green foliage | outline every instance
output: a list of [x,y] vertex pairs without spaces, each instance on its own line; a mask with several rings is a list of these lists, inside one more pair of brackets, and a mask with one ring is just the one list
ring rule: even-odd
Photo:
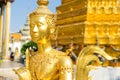
[[22,46],[21,51],[22,54],[23,52],[24,56],[27,48],[30,49],[30,48],[34,51],[36,52],[38,49],[38,47],[36,43],[32,41],[30,41],[26,43]]
[[2,63],[2,60],[0,60],[0,63]]

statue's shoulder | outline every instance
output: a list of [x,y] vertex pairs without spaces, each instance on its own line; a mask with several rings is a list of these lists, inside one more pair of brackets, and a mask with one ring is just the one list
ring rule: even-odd
[[70,57],[69,56],[68,57],[66,53],[61,51],[56,50],[55,49],[53,54],[57,56],[56,57],[60,60],[58,61],[63,64],[65,63],[66,65],[66,62],[70,62],[68,63],[72,64],[72,61]]
[[67,68],[68,70],[68,68],[72,70],[73,63],[70,57],[66,55],[64,56],[60,56],[59,59],[59,67],[60,65],[63,70]]
[[50,54],[58,56],[66,56],[66,54],[64,52],[56,50],[57,49],[52,49],[50,52]]
[[67,55],[65,52],[59,51],[55,49],[52,49],[50,52],[51,55],[56,57],[56,58],[61,60],[59,61],[65,60],[63,61],[68,60],[70,61],[72,59],[68,56]]

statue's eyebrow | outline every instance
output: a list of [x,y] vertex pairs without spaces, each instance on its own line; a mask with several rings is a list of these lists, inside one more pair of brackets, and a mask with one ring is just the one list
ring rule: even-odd
[[34,26],[36,24],[32,23],[31,22],[30,26]]
[[41,22],[40,22],[37,23],[43,25],[45,24]]

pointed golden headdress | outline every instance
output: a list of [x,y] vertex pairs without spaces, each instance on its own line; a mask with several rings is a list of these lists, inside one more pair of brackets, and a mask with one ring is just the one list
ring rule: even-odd
[[41,17],[44,17],[48,23],[49,26],[50,24],[50,27],[54,25],[55,17],[53,13],[49,10],[47,6],[49,2],[48,0],[37,0],[38,7],[37,8],[37,9],[30,14],[30,24],[34,21],[39,21]]

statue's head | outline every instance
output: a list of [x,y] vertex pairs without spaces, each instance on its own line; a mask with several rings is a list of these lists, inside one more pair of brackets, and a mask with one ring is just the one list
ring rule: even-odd
[[[37,2],[39,6],[34,12],[30,14],[30,34],[33,41],[37,43],[39,40],[45,39],[49,39],[52,32],[53,34],[54,32],[55,26],[54,25],[55,23],[54,22],[55,18],[54,20],[54,14],[49,10],[45,4],[46,3],[42,4],[42,1],[46,1],[44,0],[38,0],[38,2]],[[43,6],[40,6],[41,5]]]

